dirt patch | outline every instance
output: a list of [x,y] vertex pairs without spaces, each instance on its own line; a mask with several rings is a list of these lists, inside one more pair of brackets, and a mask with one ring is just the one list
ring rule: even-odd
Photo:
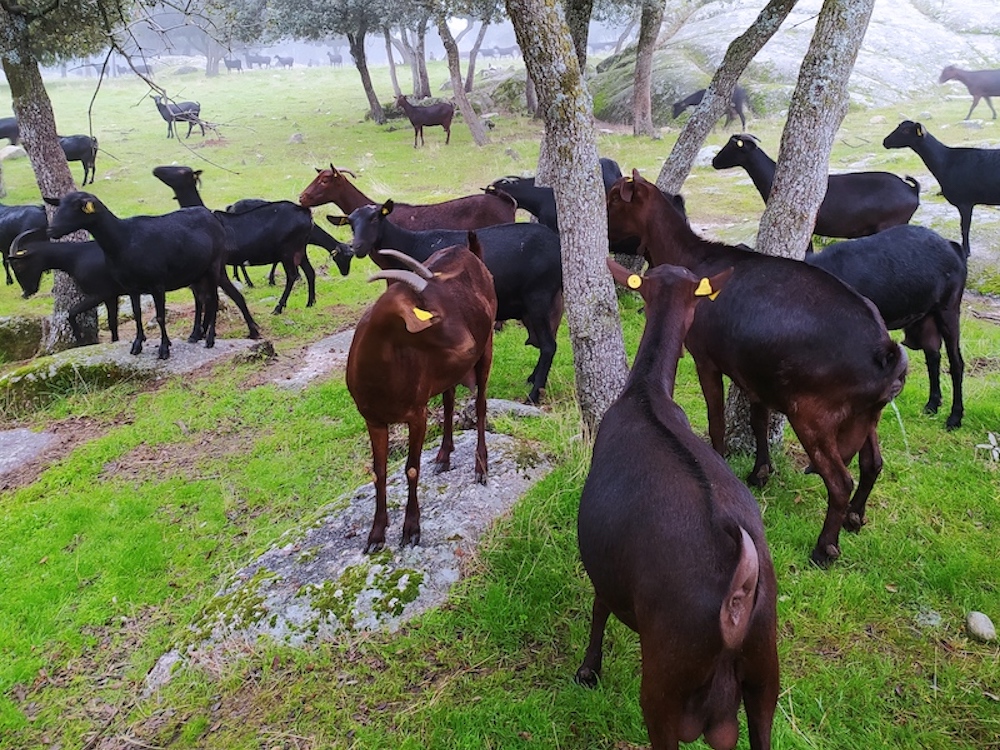
[[108,424],[99,420],[83,417],[76,417],[56,422],[46,427],[46,433],[50,438],[43,449],[6,471],[0,472],[0,491],[17,489],[29,485],[35,481],[44,469],[62,459],[78,446],[104,434],[109,428]]

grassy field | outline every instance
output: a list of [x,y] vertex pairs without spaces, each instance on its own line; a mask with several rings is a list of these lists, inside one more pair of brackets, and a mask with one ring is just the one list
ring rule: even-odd
[[[586,644],[592,596],[576,552],[575,513],[590,454],[579,439],[568,333],[562,329],[543,418],[506,421],[503,430],[534,442],[558,464],[496,527],[446,607],[417,619],[395,635],[354,635],[299,650],[262,642],[200,668],[181,671],[159,694],[140,700],[143,678],[159,656],[180,640],[226,577],[331,500],[367,481],[368,442],[362,422],[339,376],[292,393],[269,383],[275,369],[293,365],[306,344],[350,325],[379,290],[366,282],[369,260],[343,279],[316,248],[319,304],[308,310],[297,286],[282,317],[268,315],[277,296],[257,267],[247,301],[278,352],[277,362],[218,367],[206,376],[64,394],[46,409],[7,424],[79,433],[89,438],[29,483],[0,492],[0,750],[42,747],[267,749],[368,748],[636,748],[647,742],[638,702],[639,656],[636,636],[616,622],[608,627],[603,683],[592,691],[571,680]],[[879,429],[886,467],[869,504],[870,523],[860,535],[842,535],[843,558],[827,571],[807,563],[825,511],[824,492],[793,437],[776,460],[778,473],[758,496],[778,574],[782,691],[775,723],[775,748],[1000,749],[1000,648],[967,639],[963,619],[973,609],[1000,620],[997,553],[1000,524],[1000,466],[974,447],[1000,431],[1000,332],[987,299],[969,295],[963,322],[963,351],[967,364],[965,425],[948,434],[944,415],[924,416],[928,380],[920,356],[912,353],[910,378]],[[489,145],[478,150],[460,124],[446,148],[439,128],[427,131],[427,148],[413,150],[410,124],[397,120],[382,128],[364,120],[365,100],[353,69],[305,68],[217,77],[161,75],[171,97],[201,101],[203,117],[219,125],[212,137],[171,140],[144,86],[128,80],[104,83],[94,101],[92,119],[102,147],[94,191],[119,216],[172,210],[170,191],[150,175],[155,165],[177,163],[204,169],[202,195],[211,207],[245,197],[294,200],[318,168],[331,162],[358,172],[357,185],[373,198],[428,202],[474,192],[498,176],[533,172],[540,126],[529,119],[497,116]],[[999,145],[996,131],[959,128],[967,101],[930,100],[850,113],[833,152],[834,169],[888,169],[929,182],[916,154],[882,150],[881,140],[902,118],[918,119],[948,145]],[[727,241],[751,241],[763,204],[744,173],[697,167],[684,188],[692,221],[699,231]],[[536,354],[515,325],[498,334],[490,396],[522,400]],[[620,127],[599,135],[600,152],[654,179],[677,133],[636,140]],[[1000,293],[996,211],[979,207],[974,222],[971,290]],[[61,133],[87,132],[94,80],[53,80],[49,88]],[[957,239],[958,213],[926,188],[917,220]],[[690,358],[681,361],[677,397],[700,432],[706,417]],[[39,201],[28,163],[3,162],[8,204]],[[22,300],[12,287],[1,287],[0,315],[49,312],[50,297]],[[775,156],[783,121],[776,115],[752,119],[749,128]],[[644,325],[635,298],[622,298],[623,327],[633,353]],[[220,326],[221,337],[243,335],[238,315]],[[387,70],[376,70],[376,88],[390,100]],[[737,475],[749,470],[750,459],[734,458]],[[719,127],[710,142],[720,146],[730,133]],[[321,226],[335,207],[315,210]],[[433,67],[433,82],[446,80],[444,69]],[[178,310],[186,295],[170,296]]]

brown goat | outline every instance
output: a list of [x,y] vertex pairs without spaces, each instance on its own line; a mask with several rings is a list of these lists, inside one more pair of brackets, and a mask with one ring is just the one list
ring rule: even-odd
[[454,105],[449,102],[444,102],[423,106],[413,106],[403,94],[396,98],[396,105],[402,108],[414,129],[414,148],[417,148],[417,138],[419,134],[421,145],[425,145],[423,130],[425,125],[441,125],[446,133],[446,146],[450,141],[450,128],[454,113]]
[[[699,306],[686,340],[706,400],[711,441],[717,452],[723,453],[725,427],[723,373],[747,392],[751,403],[751,424],[756,440],[756,461],[748,480],[754,485],[763,486],[772,470],[766,430],[772,409],[785,414],[828,491],[828,511],[811,560],[825,566],[840,556],[839,533],[842,527],[858,532],[864,523],[866,502],[883,465],[876,430],[883,407],[902,390],[907,368],[907,354],[889,337],[884,321],[873,304],[828,272],[807,264],[700,239],[655,186],[634,173],[618,182],[608,194],[609,234],[612,241],[636,236],[653,265],[667,263],[686,267],[704,277],[734,267],[726,292],[716,304]],[[853,479],[846,465],[858,454],[860,480],[852,498]]]
[[997,116],[990,98],[992,96],[1000,96],[1000,70],[982,70],[970,71],[952,66],[946,66],[942,71],[939,78],[939,83],[944,83],[950,80],[957,80],[964,84],[973,98],[972,105],[965,119],[970,119],[973,111],[981,99],[984,99],[995,120]]
[[395,280],[360,319],[350,348],[346,371],[346,384],[368,428],[373,454],[376,511],[364,553],[375,553],[384,547],[387,524],[386,481],[389,424],[407,423],[409,439],[406,467],[408,494],[401,545],[420,543],[420,516],[417,494],[421,452],[426,431],[427,403],[434,395],[443,394],[444,415],[442,444],[435,459],[436,473],[450,469],[450,456],[453,450],[452,424],[456,384],[476,387],[477,442],[475,480],[485,485],[487,472],[487,451],[485,441],[486,387],[492,359],[492,333],[497,304],[492,277],[483,262],[478,239],[470,232],[467,246],[457,245],[439,250],[423,264],[393,251],[385,251],[413,270],[383,270],[370,278]]
[[[639,634],[642,654],[641,706],[653,750],[676,750],[679,741],[692,742],[702,735],[714,750],[735,748],[738,736],[737,715],[741,698],[746,708],[751,749],[770,749],[772,722],[779,690],[779,671],[776,644],[776,579],[757,502],[718,454],[692,431],[684,413],[672,398],[678,360],[699,299],[729,294],[726,284],[732,271],[727,269],[708,280],[677,266],[660,265],[641,277],[608,260],[616,281],[640,292],[645,304],[646,326],[628,382],[618,400],[606,412],[596,437],[591,468],[580,499],[578,534],[581,557],[595,590],[592,627],[586,655],[576,677],[583,685],[595,685],[601,669],[603,632],[610,613]],[[702,301],[699,308],[719,303]]]
[[[415,205],[396,202],[391,221],[397,226],[414,231],[437,229],[459,229],[472,230],[515,221],[517,205],[512,197],[491,187],[486,189],[483,195],[473,195],[433,204],[421,204]],[[345,176],[346,170],[338,170],[332,163],[329,169],[316,169],[318,175],[299,195],[299,204],[309,208],[333,202],[347,215],[362,206],[382,203],[369,198],[363,193]]]

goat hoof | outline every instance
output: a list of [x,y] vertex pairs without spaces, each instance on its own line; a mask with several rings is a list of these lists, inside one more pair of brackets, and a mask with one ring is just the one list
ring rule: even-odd
[[475,479],[476,483],[486,486],[487,482],[487,472],[481,472],[477,471],[475,475]]
[[272,312],[273,315],[279,315],[282,313],[283,307],[279,305],[275,307],[275,308]]
[[940,402],[929,401],[925,406],[923,410],[924,414],[931,415],[937,414],[940,404]]
[[451,468],[450,463],[450,458],[445,460],[437,461],[434,462],[434,467],[433,472],[435,475],[450,471]]
[[849,511],[844,523],[844,527],[848,532],[858,533],[861,529],[867,523],[867,519],[862,515],[858,514],[857,512]]
[[418,527],[414,532],[404,532],[401,541],[400,547],[413,546],[418,546],[420,541],[420,531]]
[[380,551],[384,548],[384,540],[377,540],[377,541],[369,539],[369,540],[364,549],[363,553],[367,555],[375,554]]
[[592,688],[598,687],[599,679],[599,672],[590,668],[582,665],[577,671],[574,678],[577,683],[585,687]]
[[946,423],[946,431],[952,431],[960,427],[961,427],[962,417],[961,415],[957,416],[950,416]]
[[142,341],[134,341],[131,347],[130,352],[131,355],[139,355],[142,351]]
[[766,485],[771,472],[770,467],[766,466],[762,466],[749,474],[746,480],[748,485],[753,487],[760,488]]
[[165,347],[161,346],[158,351],[158,359],[162,360],[166,360],[170,358],[170,350],[169,346]]
[[249,331],[248,338],[252,340],[259,340],[262,336],[262,332],[258,329],[253,329]]
[[831,543],[821,550],[818,546],[811,554],[811,561],[820,568],[827,568],[839,557],[841,553],[839,549],[836,545]]

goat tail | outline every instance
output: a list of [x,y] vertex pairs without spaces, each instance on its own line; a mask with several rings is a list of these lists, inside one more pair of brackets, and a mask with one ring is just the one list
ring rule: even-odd
[[720,623],[724,646],[731,650],[739,649],[748,631],[755,602],[760,570],[760,563],[757,549],[751,537],[743,527],[739,526],[740,538],[740,556],[720,610]]
[[904,179],[905,182],[909,183],[912,188],[915,194],[919,194],[920,190],[920,184],[916,179],[911,176],[907,175]]

